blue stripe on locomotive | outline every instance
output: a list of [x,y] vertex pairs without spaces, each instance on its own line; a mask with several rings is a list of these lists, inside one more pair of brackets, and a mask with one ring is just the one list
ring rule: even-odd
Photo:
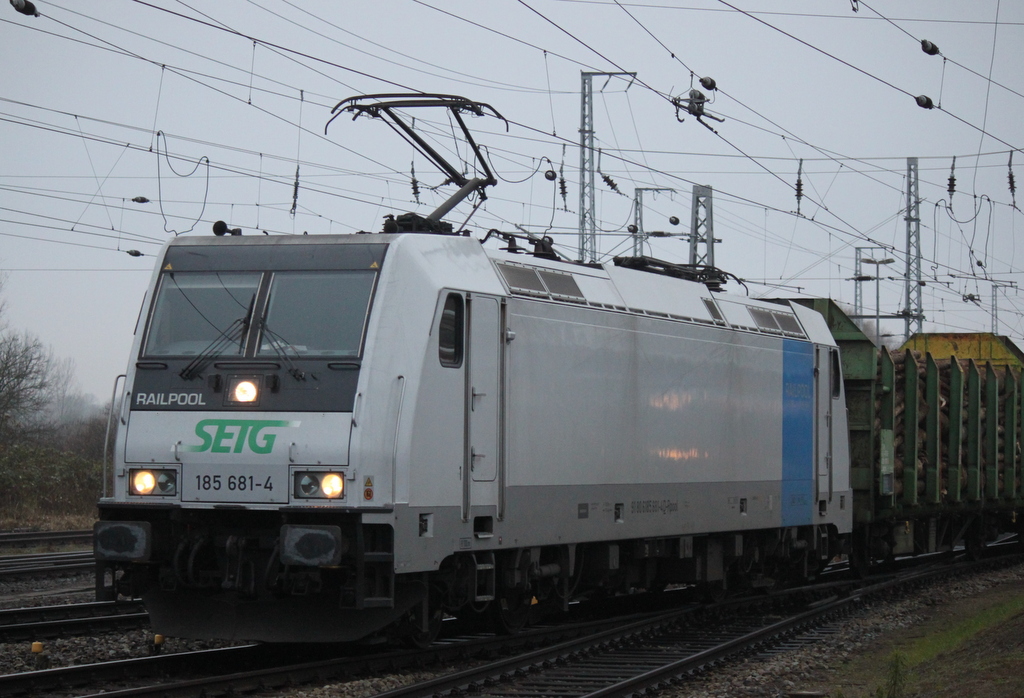
[[814,490],[814,464],[813,460],[814,426],[814,346],[809,343],[786,339],[783,343],[783,415],[781,513],[783,527],[812,524]]

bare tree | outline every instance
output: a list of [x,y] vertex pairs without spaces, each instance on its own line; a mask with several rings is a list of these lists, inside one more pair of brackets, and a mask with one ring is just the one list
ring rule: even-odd
[[39,339],[27,334],[6,333],[0,336],[0,443],[9,443],[22,437],[30,437],[41,432],[45,426],[45,409],[50,398],[49,390],[53,373],[54,362],[51,350],[45,347]]

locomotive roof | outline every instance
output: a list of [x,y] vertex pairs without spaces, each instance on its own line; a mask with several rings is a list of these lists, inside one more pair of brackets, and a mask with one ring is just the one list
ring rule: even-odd
[[460,250],[459,258],[440,265],[436,259],[430,259],[433,275],[446,287],[461,288],[458,264],[468,262],[467,257],[489,258],[503,287],[513,296],[588,306],[608,310],[729,328],[737,330],[833,344],[833,339],[820,315],[806,308],[712,291],[703,283],[611,264],[595,265],[539,257],[483,247],[474,237],[455,235],[431,235],[407,233],[379,234],[307,235],[188,236],[171,239],[169,247],[193,246],[205,248],[224,247],[286,247],[297,250],[309,245],[329,245],[378,247],[384,245],[415,249],[427,246]]

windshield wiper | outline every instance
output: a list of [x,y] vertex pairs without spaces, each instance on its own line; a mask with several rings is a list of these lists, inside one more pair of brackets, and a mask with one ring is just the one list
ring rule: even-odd
[[[292,346],[282,337],[268,328],[265,320],[262,321],[262,331],[263,335],[268,341],[269,346],[285,366],[288,374],[292,376],[295,380],[300,381],[305,379],[306,374],[295,366],[287,352],[288,348]],[[294,349],[291,350],[297,356],[299,355]],[[315,374],[310,375],[316,380]]]
[[178,374],[185,380],[191,380],[200,374],[213,358],[219,355],[230,345],[238,342],[241,347],[241,341],[244,337],[249,327],[248,316],[233,321],[227,329],[223,331]]

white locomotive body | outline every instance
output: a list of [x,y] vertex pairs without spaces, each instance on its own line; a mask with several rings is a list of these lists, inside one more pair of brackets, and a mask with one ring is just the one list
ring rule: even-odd
[[575,264],[493,249],[462,235],[397,234],[389,235],[176,238],[163,251],[137,329],[117,435],[112,495],[101,500],[96,535],[99,596],[142,595],[149,607],[155,631],[171,635],[277,641],[352,640],[379,633],[429,641],[444,614],[488,618],[509,631],[523,625],[534,606],[564,606],[572,596],[691,583],[713,591],[738,584],[763,585],[812,574],[834,556],[853,525],[846,409],[837,348],[821,314],[800,306],[711,293],[706,285],[623,266]]

